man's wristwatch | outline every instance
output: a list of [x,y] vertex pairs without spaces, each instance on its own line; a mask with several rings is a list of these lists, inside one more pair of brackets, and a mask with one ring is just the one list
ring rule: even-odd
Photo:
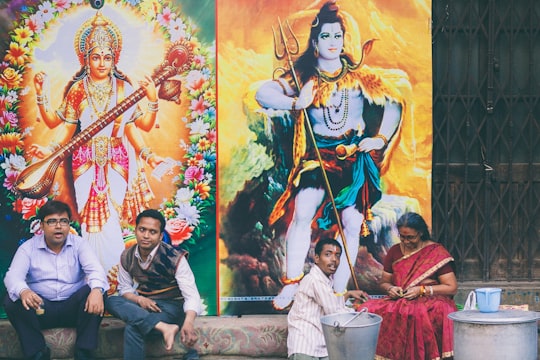
[[105,290],[101,287],[97,287],[92,289],[96,289],[100,290],[100,291],[102,295],[105,294]]

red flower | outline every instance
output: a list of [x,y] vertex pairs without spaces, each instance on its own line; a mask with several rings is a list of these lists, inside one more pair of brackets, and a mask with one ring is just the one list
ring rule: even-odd
[[17,199],[13,204],[13,210],[23,215],[23,219],[28,220],[36,216],[37,210],[48,201],[46,198],[38,199],[22,198],[24,199]]
[[195,180],[200,181],[203,179],[204,175],[204,169],[196,167],[197,166],[189,166],[186,170],[184,174],[185,177],[184,184],[188,184],[191,180]]
[[166,226],[165,228],[170,236],[172,245],[177,246],[187,239],[191,238],[192,232],[195,228],[191,226],[184,220],[175,218],[167,220]]
[[[202,115],[206,109],[206,104],[202,95],[197,99],[193,99],[191,102],[191,104],[190,109],[195,113],[199,115]],[[193,114],[192,115],[192,117],[195,117]]]

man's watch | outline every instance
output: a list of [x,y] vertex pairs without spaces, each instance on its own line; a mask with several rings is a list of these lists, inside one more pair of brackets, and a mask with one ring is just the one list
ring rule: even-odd
[[101,287],[97,287],[92,289],[96,289],[100,290],[101,294],[104,295],[105,294],[105,290]]

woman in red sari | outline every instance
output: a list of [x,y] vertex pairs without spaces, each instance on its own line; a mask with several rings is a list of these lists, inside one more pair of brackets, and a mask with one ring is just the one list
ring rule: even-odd
[[443,246],[431,240],[428,228],[423,218],[417,213],[406,213],[398,220],[397,225],[401,242],[390,249],[384,260],[384,269],[380,284],[381,289],[388,294],[383,299],[371,300],[359,306],[383,317],[377,346],[376,359],[409,360],[448,359],[453,357],[453,325],[446,315],[457,310],[453,297],[457,291],[457,283],[453,266],[453,258]]

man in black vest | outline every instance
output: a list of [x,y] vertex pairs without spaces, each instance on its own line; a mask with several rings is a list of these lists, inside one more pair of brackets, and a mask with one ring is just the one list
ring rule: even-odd
[[157,210],[149,209],[142,212],[137,216],[135,232],[137,245],[122,251],[118,273],[118,291],[120,296],[111,296],[106,303],[106,308],[110,313],[126,322],[124,337],[124,360],[145,360],[145,337],[152,333],[161,333],[167,351],[172,350],[177,332],[180,332],[180,340],[189,349],[184,359],[200,359],[193,347],[197,339],[194,323],[195,318],[201,311],[201,300],[192,271],[187,260],[187,253],[162,242],[166,222],[162,214]]

